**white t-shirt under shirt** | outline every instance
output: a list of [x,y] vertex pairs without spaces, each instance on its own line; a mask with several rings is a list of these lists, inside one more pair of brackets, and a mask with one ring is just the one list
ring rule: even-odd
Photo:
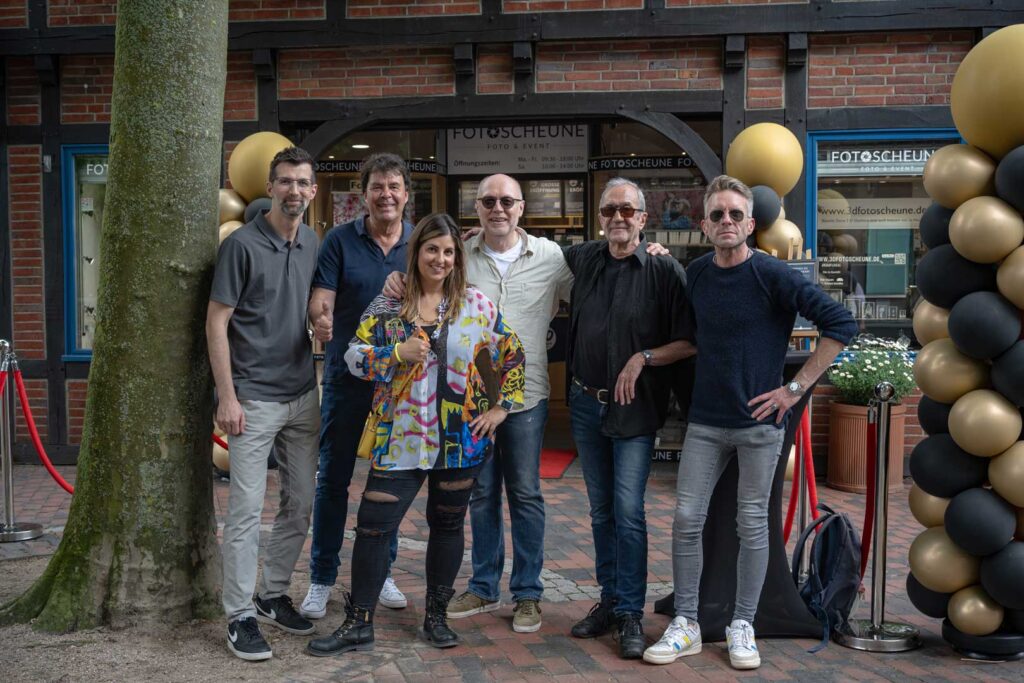
[[519,239],[517,243],[507,251],[502,252],[498,252],[492,249],[484,242],[481,243],[482,250],[494,263],[498,270],[502,279],[504,279],[511,264],[519,258],[525,245],[525,240]]

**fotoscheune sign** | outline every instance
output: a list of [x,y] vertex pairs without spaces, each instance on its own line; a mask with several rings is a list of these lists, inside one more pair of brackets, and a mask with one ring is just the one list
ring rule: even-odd
[[584,124],[555,124],[549,125],[500,126],[447,129],[448,170],[450,174],[535,173],[578,173],[587,171],[588,151],[588,126]]

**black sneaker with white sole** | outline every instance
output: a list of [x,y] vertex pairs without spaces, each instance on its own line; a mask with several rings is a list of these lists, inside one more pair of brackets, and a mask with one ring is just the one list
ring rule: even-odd
[[300,635],[312,634],[315,628],[313,623],[298,613],[288,595],[282,595],[275,598],[263,599],[257,596],[254,601],[258,620],[265,623],[271,624],[289,633]]
[[234,620],[229,623],[227,641],[230,651],[241,659],[249,661],[258,661],[270,659],[272,655],[272,651],[262,634],[256,619],[252,616],[247,618]]

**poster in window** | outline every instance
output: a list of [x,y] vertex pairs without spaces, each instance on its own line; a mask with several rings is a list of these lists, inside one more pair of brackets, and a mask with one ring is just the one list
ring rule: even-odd
[[524,192],[524,197],[526,201],[526,215],[536,217],[558,218],[562,217],[562,185],[560,180],[530,180],[525,183]]
[[573,179],[569,179],[564,182],[565,216],[582,216],[584,213],[585,201],[585,186],[583,180]]

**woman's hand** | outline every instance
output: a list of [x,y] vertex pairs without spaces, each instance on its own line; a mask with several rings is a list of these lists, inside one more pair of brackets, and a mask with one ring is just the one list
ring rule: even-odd
[[425,361],[430,348],[429,343],[418,334],[395,346],[400,362],[410,364],[421,363]]
[[495,437],[497,427],[506,419],[508,412],[506,409],[500,406],[494,406],[484,413],[478,416],[470,422],[473,437],[478,438],[485,436],[493,440]]

